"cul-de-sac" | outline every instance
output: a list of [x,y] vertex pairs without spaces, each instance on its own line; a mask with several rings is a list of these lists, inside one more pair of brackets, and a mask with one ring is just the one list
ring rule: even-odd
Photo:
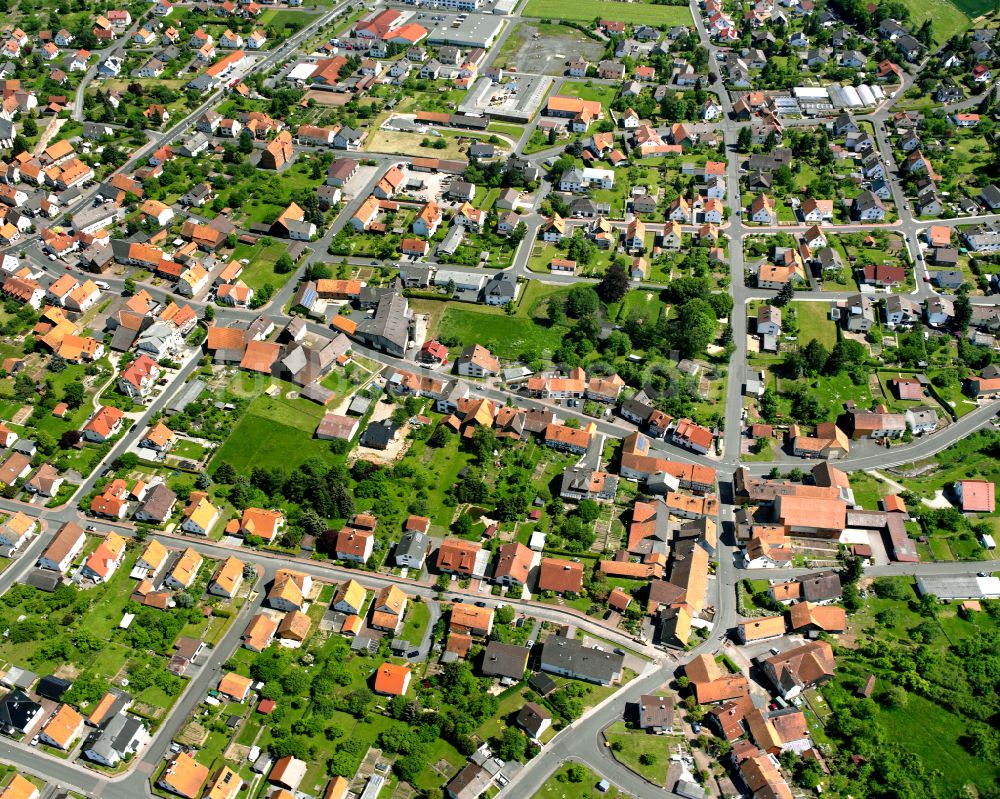
[[0,799],[1000,799],[1000,214],[1000,5],[994,0],[0,0]]

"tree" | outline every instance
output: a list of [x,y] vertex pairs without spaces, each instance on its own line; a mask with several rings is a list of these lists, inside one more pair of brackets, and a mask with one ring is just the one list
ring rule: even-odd
[[933,39],[933,25],[931,19],[927,19],[923,23],[915,35],[918,41],[926,47],[930,49]]
[[370,689],[365,687],[354,690],[346,696],[346,708],[349,713],[356,717],[363,716],[374,700],[374,695]]
[[305,533],[311,535],[318,537],[325,532],[327,525],[315,510],[311,508],[305,508],[300,515],[299,523]]
[[623,331],[614,330],[610,333],[603,343],[603,349],[609,356],[623,356],[630,352],[632,348],[632,343],[628,334]]
[[972,307],[967,293],[960,290],[954,301],[954,309],[953,322],[957,330],[963,332],[967,329],[972,317]]
[[503,625],[508,625],[514,620],[515,612],[512,606],[504,604],[506,605],[497,609],[495,613],[496,623]]
[[62,433],[59,440],[59,446],[63,449],[70,449],[76,446],[82,439],[82,435],[79,430],[67,430]]
[[709,293],[707,297],[704,297],[715,313],[717,319],[728,318],[732,312],[733,306],[733,297],[728,293]]
[[227,484],[233,484],[237,478],[237,474],[233,466],[226,461],[222,461],[217,468],[214,474],[214,478],[217,482]]
[[822,420],[822,409],[816,396],[808,392],[800,386],[791,395],[791,401],[790,412],[793,418],[804,424],[816,424]]
[[594,244],[582,234],[575,234],[569,241],[567,248],[567,255],[569,259],[577,261],[577,263],[583,266],[589,265],[593,260],[596,254],[596,248]]
[[43,456],[48,456],[54,453],[57,446],[57,442],[53,435],[44,430],[38,430],[33,437],[38,450]]
[[567,303],[557,298],[553,298],[548,301],[547,308],[547,316],[550,323],[554,326],[561,325],[566,322],[566,309]]
[[498,446],[496,434],[492,428],[481,426],[476,428],[470,441],[470,449],[473,453],[477,461],[481,464],[487,462],[493,457],[493,453]]
[[37,395],[38,391],[36,384],[29,374],[25,371],[21,371],[17,375],[14,382],[14,393],[16,398],[23,401],[33,398]]
[[596,291],[590,285],[576,285],[570,290],[566,298],[565,305],[566,314],[577,319],[595,314],[599,305],[600,299]]
[[84,391],[82,383],[78,382],[67,383],[63,390],[62,399],[72,409],[78,408],[82,405],[84,397]]
[[134,453],[126,452],[116,458],[112,465],[117,470],[131,470],[136,468],[138,464],[138,456]]
[[29,137],[33,137],[38,135],[38,128],[36,120],[29,116],[25,116],[22,123],[22,135]]
[[600,508],[597,502],[589,499],[585,499],[580,501],[577,507],[577,513],[584,523],[593,523],[598,517],[600,512]]
[[473,527],[472,519],[465,513],[461,513],[455,520],[452,525],[452,529],[455,534],[461,537],[467,536],[471,534]]
[[282,252],[276,261],[274,267],[274,271],[278,274],[287,274],[293,271],[294,267],[294,264],[287,252]]
[[765,389],[763,394],[758,401],[758,408],[761,416],[764,421],[769,424],[773,424],[777,419],[777,414],[778,408],[777,401],[777,397],[773,387],[769,385]]
[[802,363],[807,374],[814,376],[819,374],[822,370],[829,354],[824,346],[817,339],[811,339],[802,352]]
[[427,445],[433,448],[441,448],[446,446],[451,436],[450,432],[444,425],[439,424],[434,430],[427,442]]
[[841,339],[835,345],[824,365],[823,372],[828,375],[840,374],[850,368],[867,367],[867,351],[864,345],[859,342],[849,339]]
[[794,289],[790,281],[782,286],[772,302],[772,305],[780,308],[786,306],[794,298]]
[[14,138],[12,142],[11,152],[16,155],[22,152],[30,151],[31,147],[28,141],[22,134],[18,133]]
[[308,673],[302,669],[298,668],[293,668],[286,672],[281,678],[281,685],[285,693],[290,696],[299,696],[304,694],[308,691],[310,681]]
[[685,276],[672,281],[664,291],[664,299],[672,304],[681,305],[693,298],[699,298],[708,301],[711,294],[711,287],[707,278]]
[[253,136],[248,129],[244,128],[239,137],[238,150],[244,155],[248,155],[253,152]]
[[716,318],[711,306],[704,300],[696,298],[688,301],[677,309],[677,314],[667,322],[667,338],[671,348],[678,350],[682,357],[691,358],[703,354],[715,336]]
[[617,263],[613,263],[608,269],[596,288],[597,293],[604,302],[610,303],[619,302],[627,293],[630,286],[630,278],[624,267]]
[[566,770],[566,776],[570,783],[582,783],[587,777],[587,771],[582,765],[576,764],[571,764]]
[[517,727],[507,726],[500,737],[491,739],[490,743],[492,751],[502,760],[524,762],[528,741],[527,737]]

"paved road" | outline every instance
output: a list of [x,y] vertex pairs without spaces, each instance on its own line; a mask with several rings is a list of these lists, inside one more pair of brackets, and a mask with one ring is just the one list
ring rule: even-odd
[[148,12],[137,16],[132,25],[126,30],[118,33],[118,38],[106,49],[93,51],[92,55],[97,57],[95,62],[85,73],[75,93],[72,111],[72,119],[80,122],[84,121],[85,90],[97,74],[99,66],[109,57],[115,55],[121,55],[121,51],[130,43],[131,38],[139,29],[150,15]]

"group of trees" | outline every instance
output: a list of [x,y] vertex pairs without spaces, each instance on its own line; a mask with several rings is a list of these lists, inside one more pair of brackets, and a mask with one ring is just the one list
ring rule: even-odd
[[[69,367],[66,361],[53,355],[46,364],[51,374],[46,374],[41,384],[26,370],[19,371],[13,380],[13,394],[16,399],[32,405],[32,412],[27,423],[39,453],[36,457],[36,465],[49,458],[54,466],[61,471],[68,467],[67,451],[75,446],[81,436],[78,430],[66,430],[58,440],[53,434],[39,426],[45,419],[50,418],[53,408],[60,402],[64,402],[72,409],[80,408],[87,394],[81,381],[65,381],[62,387],[58,387],[54,376]],[[97,375],[101,368],[95,364],[88,364],[83,370],[88,376]],[[9,497],[14,495],[20,490],[16,484],[3,489]],[[28,336],[26,351],[30,351],[33,340]]]
[[[339,462],[331,466],[318,459],[309,459],[290,472],[277,467],[253,467],[249,476],[239,476],[233,466],[223,460],[215,470],[213,478],[221,486],[219,493],[227,497],[238,511],[252,506],[271,507],[284,501],[298,507],[290,516],[284,539],[285,545],[296,545],[304,532],[318,537],[317,546],[322,552],[335,545],[336,533],[330,538],[326,536],[328,526],[325,518],[347,519],[354,513],[354,497],[349,489],[351,478],[345,466]],[[359,468],[355,471],[364,478],[369,477]],[[363,464],[377,468],[365,461],[358,461]]]
[[[34,665],[55,662],[85,666],[107,643],[82,625],[83,618],[92,611],[96,596],[75,586],[62,584],[49,595],[24,584],[15,584],[0,597],[0,622],[7,631],[7,639],[13,644],[38,643],[27,663]],[[136,622],[129,629],[118,633],[131,648],[125,667],[133,690],[140,692],[154,684],[169,696],[176,696],[183,689],[184,681],[167,671],[165,657],[180,631],[188,622],[201,618],[201,613],[178,607],[162,611],[127,603],[126,610],[137,614]],[[107,691],[107,681],[84,676],[76,679],[65,700],[75,704],[87,704],[100,698]]]
[[93,95],[85,96],[84,104],[88,120],[120,124],[127,128],[138,130],[161,127],[163,120],[157,113],[146,117],[142,111],[152,105],[161,105],[165,107],[177,102],[182,96],[179,91],[164,83],[146,84],[131,81],[122,95],[124,100],[117,108],[108,101],[106,92],[100,89]]
[[719,319],[728,317],[732,310],[732,297],[726,293],[714,293],[708,278],[684,277],[673,281],[663,292],[664,299],[675,306],[669,318],[662,314],[652,320],[643,312],[636,312],[627,319],[622,326],[635,346],[665,355],[675,349],[682,357],[691,358],[703,356],[707,347],[716,337]]
[[571,512],[567,513],[562,501],[554,500],[546,506],[551,518],[551,529],[550,534],[553,538],[553,543],[558,544],[560,539],[564,548],[572,552],[580,552],[587,551],[593,545],[595,538],[594,526],[599,510],[595,503],[589,500],[584,500]]
[[477,186],[484,186],[490,188],[506,188],[523,184],[518,174],[504,168],[504,162],[497,160],[485,162],[481,162],[476,159],[471,159],[463,175],[465,180]]
[[[994,721],[1000,706],[998,683],[1000,672],[1000,633],[982,625],[952,643],[936,621],[938,602],[932,595],[917,599],[910,588],[894,579],[878,578],[873,588],[880,599],[893,601],[876,618],[898,627],[900,619],[916,614],[918,620],[895,636],[868,636],[857,649],[838,652],[838,658],[854,679],[863,681],[865,674],[874,673],[879,680],[875,695],[869,699],[860,698],[839,681],[825,691],[833,713],[825,729],[838,745],[836,756],[826,759],[833,771],[831,789],[863,798],[908,799],[919,797],[946,799],[952,795],[939,774],[931,769],[923,756],[914,755],[910,742],[891,729],[881,710],[896,710],[907,705],[912,696],[920,696],[937,706],[936,713],[948,714],[955,727],[940,726],[931,715],[925,720],[939,731],[941,747],[959,747],[994,766],[1000,764],[1000,741]],[[1000,797],[997,784],[970,776],[980,797]],[[986,602],[984,609],[991,617],[1000,619],[1000,603]]]

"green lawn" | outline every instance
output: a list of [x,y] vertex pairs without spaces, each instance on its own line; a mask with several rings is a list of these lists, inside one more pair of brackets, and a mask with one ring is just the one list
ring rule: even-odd
[[171,454],[181,457],[196,461],[200,460],[205,454],[205,446],[189,440],[179,439],[170,450]]
[[528,319],[509,317],[449,306],[441,320],[439,338],[457,343],[459,349],[474,343],[480,343],[501,359],[514,360],[527,351],[535,351],[543,356],[550,356],[560,345],[565,332],[564,328],[541,326]]
[[287,251],[287,243],[276,241],[268,245],[257,244],[250,247],[246,245],[238,245],[232,256],[237,260],[244,259],[248,260],[239,279],[255,290],[259,290],[268,282],[276,291],[294,274],[294,270],[285,274],[281,274],[275,271],[274,266],[281,254]]
[[596,17],[623,21],[634,24],[665,25],[692,25],[691,14],[687,6],[666,6],[643,3],[607,3],[600,0],[529,0],[522,11],[522,16],[546,19],[558,19],[577,20],[589,22]]
[[602,84],[595,84],[589,81],[568,81],[563,84],[558,93],[563,96],[577,97],[587,101],[598,101],[604,106],[609,106],[617,93],[615,87]]
[[925,20],[931,20],[934,42],[936,46],[942,45],[952,37],[961,33],[969,27],[970,21],[968,13],[977,16],[993,9],[996,5],[988,0],[934,0],[902,0],[903,5],[910,11],[911,28],[915,30],[921,26]]
[[635,315],[645,316],[649,323],[654,323],[665,310],[667,306],[660,297],[660,292],[634,289],[630,291],[620,303],[608,305],[608,314],[611,319],[621,322]]
[[258,19],[259,24],[266,25],[276,28],[292,28],[296,31],[309,25],[317,15],[299,10],[286,10],[270,9],[263,12]]
[[[15,618],[28,618],[46,625],[44,637],[32,637],[15,643],[6,638],[0,642],[0,661],[28,666],[40,673],[49,673],[64,665],[77,669],[80,686],[105,686],[115,678],[123,676],[123,668],[132,673],[137,668],[165,670],[166,660],[151,652],[134,650],[125,632],[118,628],[135,585],[129,574],[141,550],[131,548],[109,583],[74,590],[73,612],[57,608],[46,614],[49,597],[30,589],[23,593],[19,602],[9,595],[5,596],[5,609],[15,615],[0,620],[3,625],[12,627]],[[138,692],[138,701],[156,706],[150,710],[161,718],[169,709],[184,686],[183,681],[169,678],[162,688],[155,684]],[[98,648],[77,649],[63,639],[68,632],[67,627],[100,644]],[[83,713],[91,712],[95,703],[82,699],[87,695],[85,687],[79,699]],[[83,553],[91,552],[98,543],[97,538],[89,537]]]
[[775,455],[775,446],[777,442],[773,439],[764,439],[764,445],[760,452],[752,452],[740,455],[740,460],[744,462],[769,462],[773,460]]
[[[323,182],[324,169],[320,155],[311,153],[299,153],[292,164],[279,173],[259,169],[247,177],[231,180],[229,187],[218,192],[219,202],[236,205],[248,222],[271,224],[288,206],[294,197],[301,197],[303,193],[313,193]],[[315,166],[319,177],[313,177]]]
[[[822,691],[835,711],[850,704],[849,694],[873,672],[879,679],[871,701],[863,700],[872,714],[865,721],[865,727],[881,729],[887,739],[915,756],[933,777],[941,796],[956,796],[974,786],[980,789],[993,784],[1000,774],[1000,766],[984,757],[977,757],[970,753],[963,738],[969,733],[970,720],[952,709],[949,685],[953,678],[958,699],[968,672],[963,673],[953,646],[964,640],[974,640],[981,634],[995,632],[998,622],[987,612],[974,613],[967,619],[959,617],[957,604],[938,606],[936,622],[919,613],[911,598],[916,598],[912,579],[899,577],[892,580],[904,589],[896,600],[871,594],[862,609],[851,615],[850,630],[861,642],[873,637],[880,644],[890,648],[888,656],[872,657],[863,644],[859,649],[838,649],[838,676]],[[939,697],[939,701],[932,701],[917,691],[906,689],[903,704],[886,701],[891,683],[906,684],[893,678],[896,662],[890,652],[915,648],[913,630],[926,627],[927,643],[922,646],[933,665],[927,667],[925,676],[933,683],[929,695]],[[960,673],[953,675],[951,670],[957,667]],[[993,696],[987,696],[985,701],[992,702]],[[843,751],[858,751],[849,747]]]
[[419,645],[425,635],[430,619],[430,612],[426,603],[411,600],[407,605],[407,611],[400,637],[408,641],[415,646]]
[[871,391],[867,383],[855,386],[847,373],[835,375],[822,375],[815,378],[792,380],[781,378],[774,381],[774,362],[755,358],[752,363],[766,368],[769,374],[768,384],[777,385],[779,412],[787,417],[790,412],[790,401],[787,396],[798,384],[817,398],[823,411],[822,419],[833,422],[843,411],[845,401],[852,400],[861,408],[870,408],[872,401]]
[[[280,700],[285,711],[281,717],[271,717],[257,736],[257,718],[249,722],[250,728],[240,732],[238,741],[246,745],[253,740],[264,749],[276,740],[286,738],[291,730],[295,728],[295,739],[303,748],[299,751],[308,752],[308,767],[301,789],[315,795],[319,794],[330,777],[327,768],[329,759],[348,742],[357,747],[338,762],[337,773],[354,773],[368,747],[375,744],[382,732],[405,729],[405,725],[373,707],[362,717],[357,718],[341,709],[320,708],[307,698],[286,696]],[[307,642],[305,650],[317,658],[320,669],[326,664],[342,669],[342,679],[332,689],[338,701],[350,693],[370,685],[371,675],[382,661],[381,657],[364,657],[348,652],[343,639],[338,636],[327,638],[315,636]],[[440,739],[428,743],[426,764],[415,780],[415,787],[420,791],[428,791],[448,781],[466,760],[451,745]],[[247,674],[255,656],[242,648],[233,656],[239,673]],[[439,772],[433,767],[442,760],[448,765]]]
[[[606,792],[602,793],[595,787],[601,779],[593,772],[584,766],[577,764],[564,764],[548,779],[532,799],[597,799],[601,797],[608,799],[614,799],[619,796],[617,788],[612,787]],[[579,782],[572,782],[569,778],[568,773],[572,770],[584,778]]]
[[962,718],[918,695],[910,693],[906,708],[881,708],[878,715],[893,740],[899,741],[904,747],[918,756],[932,770],[938,772],[938,778],[947,789],[957,794],[969,782],[987,786],[997,775],[998,769],[987,762],[968,753],[958,741],[966,732],[966,723]]
[[326,410],[322,406],[300,398],[288,399],[283,394],[293,388],[291,384],[275,380],[282,388],[281,394],[273,398],[261,393],[249,405],[246,413],[236,426],[227,440],[217,451],[213,461],[214,465],[226,460],[239,472],[245,472],[254,466],[294,468],[309,458],[317,457],[330,461],[333,457],[329,442],[313,439],[315,429]]
[[500,359],[517,359],[522,353],[533,352],[544,357],[549,356],[559,347],[565,334],[565,327],[551,325],[542,317],[547,299],[554,294],[563,293],[569,289],[545,285],[535,281],[530,281],[522,287],[522,293],[515,315],[509,316],[501,309],[482,306],[464,307],[455,303],[449,303],[443,312],[437,330],[437,337],[460,348],[476,342],[484,346]]
[[1000,482],[1000,461],[994,455],[996,443],[1000,436],[995,430],[985,430],[973,434],[955,443],[928,461],[900,466],[894,472],[905,473],[925,465],[933,465],[933,469],[926,471],[919,477],[899,479],[910,490],[923,496],[932,496],[934,492],[959,479],[985,479],[995,483]]
[[487,131],[491,133],[495,133],[508,136],[512,138],[516,141],[523,133],[523,127],[517,125],[498,122],[490,122]]
[[436,486],[438,490],[429,492],[428,500],[427,515],[431,520],[436,533],[445,534],[450,526],[455,512],[455,506],[444,503],[444,490],[457,482],[457,475],[471,459],[471,453],[461,448],[459,437],[451,437],[445,447],[437,448],[427,447],[425,441],[414,441],[403,462],[414,464],[427,471],[429,484]]
[[932,368],[925,371],[933,383],[935,377],[944,376],[950,381],[945,385],[934,385],[936,394],[953,410],[956,416],[961,417],[978,407],[976,403],[963,393],[961,385],[961,380],[965,373],[964,368],[957,366],[942,368]]
[[829,304],[825,302],[794,301],[791,305],[796,311],[799,328],[798,338],[802,344],[806,344],[813,339],[817,339],[828,351],[833,349],[837,339],[835,323],[829,319]]
[[[626,766],[654,784],[665,785],[669,764],[669,737],[648,734],[640,730],[629,730],[623,722],[617,722],[603,732],[605,739],[611,744],[614,757]],[[640,757],[644,755],[650,756],[654,759],[651,765],[645,765],[640,762]],[[617,744],[621,745],[620,751],[614,751]]]
[[855,471],[850,474],[850,481],[854,494],[856,502],[862,507],[869,510],[877,510],[879,501],[883,497],[893,492],[890,487],[863,471]]

